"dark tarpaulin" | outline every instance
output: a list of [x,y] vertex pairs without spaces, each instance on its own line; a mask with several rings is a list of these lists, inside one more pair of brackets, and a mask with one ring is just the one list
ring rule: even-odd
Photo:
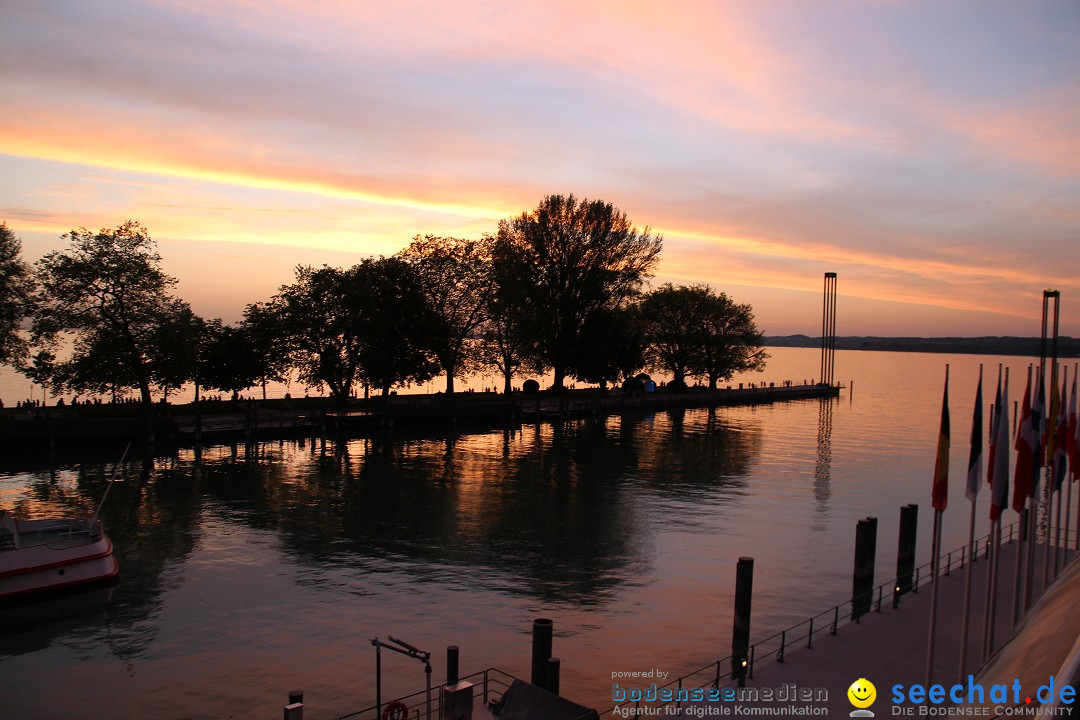
[[492,709],[492,713],[500,720],[597,720],[599,716],[596,710],[585,707],[521,680],[515,680]]

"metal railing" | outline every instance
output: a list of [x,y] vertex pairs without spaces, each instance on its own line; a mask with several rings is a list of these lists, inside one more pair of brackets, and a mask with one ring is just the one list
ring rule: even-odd
[[[485,707],[498,701],[516,678],[508,673],[495,668],[489,668],[460,678],[458,682],[472,682],[476,688],[480,688],[480,697]],[[393,700],[407,706],[410,718],[427,720],[426,689]],[[338,717],[337,720],[378,720],[380,708],[372,706],[361,710]],[[431,718],[442,718],[444,702],[442,685],[433,697]]]
[[[801,647],[812,649],[814,639],[824,633],[836,635],[840,627],[853,623],[858,624],[862,614],[880,613],[886,597],[896,607],[902,594],[900,588],[909,581],[912,593],[918,593],[920,586],[932,581],[931,561],[915,568],[910,581],[905,578],[894,578],[873,588],[870,592],[835,605],[831,608],[750,645],[746,670],[748,679],[752,679],[756,668],[770,661],[784,663],[787,651]],[[627,698],[599,714],[604,716],[613,714],[616,709],[635,708],[631,715],[637,715],[644,701],[650,709],[665,707],[680,708],[684,702],[708,698],[711,690],[719,690],[723,681],[734,679],[733,655],[728,655],[656,688],[656,697],[647,697]],[[941,575],[948,576],[953,568],[963,569],[970,560],[967,545],[940,555]],[[986,535],[975,539],[973,552],[978,559],[981,545],[984,558],[988,556],[991,535]],[[1002,544],[1013,542],[1017,522],[1002,528]],[[855,608],[868,606],[871,610],[858,613]]]

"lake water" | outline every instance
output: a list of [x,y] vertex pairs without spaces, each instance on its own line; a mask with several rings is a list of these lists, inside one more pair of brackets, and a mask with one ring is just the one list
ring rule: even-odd
[[[444,678],[444,646],[460,645],[462,674],[492,666],[528,678],[532,619],[553,618],[564,695],[602,710],[610,705],[611,672],[658,668],[677,676],[730,653],[735,566],[739,556],[755,557],[753,639],[761,638],[849,598],[856,521],[878,516],[877,583],[894,573],[899,506],[919,503],[919,563],[929,559],[930,495],[945,363],[951,363],[952,450],[950,508],[945,517],[944,548],[957,548],[966,541],[968,506],[962,490],[978,364],[985,363],[984,404],[991,405],[998,361],[1012,368],[1011,399],[1020,399],[1029,358],[838,351],[836,378],[846,386],[841,398],[524,426],[518,431],[349,441],[345,446],[273,441],[253,450],[228,445],[179,455],[129,458],[103,512],[121,562],[121,578],[109,603],[0,634],[0,716],[29,720],[96,716],[114,718],[279,718],[289,690],[304,689],[307,718],[334,717],[375,703],[374,652],[369,639],[394,635],[433,653],[435,683]],[[101,448],[98,457],[20,460],[0,472],[0,505],[24,517],[95,507],[121,448]],[[744,380],[801,380],[818,372],[817,350],[775,348],[767,372]],[[424,688],[423,665],[392,653],[383,654],[383,700]],[[980,495],[979,528],[984,533],[988,495]]]

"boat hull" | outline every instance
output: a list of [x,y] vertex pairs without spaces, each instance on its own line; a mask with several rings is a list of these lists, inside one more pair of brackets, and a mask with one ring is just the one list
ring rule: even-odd
[[[55,538],[46,536],[44,542],[25,543],[23,547],[9,548],[0,552],[0,601],[21,598],[38,593],[50,593],[84,586],[91,583],[110,581],[118,577],[119,563],[114,555],[112,541],[99,529],[92,537],[84,531],[80,533],[77,529]],[[21,530],[37,523],[20,523]]]

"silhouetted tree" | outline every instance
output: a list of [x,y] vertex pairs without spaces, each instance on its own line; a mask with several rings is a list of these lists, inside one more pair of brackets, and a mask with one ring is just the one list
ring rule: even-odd
[[381,390],[385,397],[394,385],[429,380],[439,366],[424,346],[424,334],[431,323],[431,315],[416,275],[406,262],[397,258],[367,259],[347,271],[325,266],[317,270],[310,267],[298,267],[296,283],[282,287],[275,301],[280,303],[282,320],[289,339],[293,365],[298,369],[301,380],[313,385],[326,384],[334,398],[341,402],[347,400],[356,381],[361,380]]
[[258,359],[258,374],[256,379],[261,386],[264,401],[266,398],[266,387],[268,382],[282,382],[288,377],[289,355],[288,341],[284,331],[283,311],[279,304],[271,303],[254,303],[246,307],[241,325],[253,352]]
[[178,299],[173,299],[165,305],[160,321],[154,327],[148,353],[153,382],[160,388],[166,401],[170,391],[179,389],[189,382],[197,379],[202,336],[205,332],[206,322],[195,314],[187,303]]
[[706,285],[682,286],[677,287],[668,282],[645,295],[640,306],[640,318],[647,348],[646,354],[650,367],[670,372],[673,378],[672,387],[677,388],[684,385],[686,376],[695,374],[704,337],[704,320],[710,304],[711,292]]
[[706,377],[710,389],[716,389],[718,381],[731,379],[736,372],[763,371],[768,356],[761,345],[763,335],[755,325],[752,307],[748,304],[737,304],[724,293],[715,294],[711,293],[703,320],[703,334],[699,357],[694,374]]
[[635,307],[627,307],[599,310],[586,318],[576,349],[570,372],[580,380],[600,384],[602,392],[606,390],[608,382],[616,382],[631,376],[644,366],[644,345],[643,336]]
[[642,282],[655,266],[662,244],[660,237],[633,227],[625,214],[607,202],[579,200],[573,196],[552,195],[545,197],[534,211],[500,222],[494,253],[495,263],[518,268],[516,273],[503,272],[504,277],[514,277],[516,289],[500,283],[499,292],[512,291],[506,301],[513,302],[513,295],[524,297],[529,316],[528,328],[536,336],[536,351],[540,360],[554,369],[554,389],[561,389],[586,320],[596,311],[618,307],[637,292]]
[[[37,276],[40,288],[33,326],[35,340],[51,348],[61,334],[74,334],[73,352],[69,362],[79,366],[83,381],[92,380],[85,374],[101,367],[105,355],[111,356],[139,390],[144,406],[151,404],[152,348],[160,324],[168,317],[174,300],[169,292],[177,282],[160,268],[161,259],[146,229],[136,222],[129,221],[115,229],[103,229],[95,233],[82,228],[61,236],[71,242],[68,251],[50,253],[37,262]],[[89,363],[83,356],[91,350],[100,356]]]
[[425,235],[416,237],[409,246],[397,255],[413,268],[431,312],[431,317],[425,340],[446,374],[446,395],[453,395],[455,376],[463,375],[468,371],[469,342],[485,319],[493,287],[490,270],[490,242]]
[[751,305],[734,303],[725,293],[716,294],[708,285],[677,286],[667,283],[647,294],[641,304],[641,319],[647,345],[647,356],[652,367],[665,370],[672,374],[675,388],[683,384],[687,376],[705,377],[713,390],[719,380],[729,379],[737,372],[763,369],[767,356],[761,346],[762,335],[755,327]]
[[114,402],[124,390],[138,387],[138,383],[130,363],[130,357],[125,353],[120,339],[114,340],[109,329],[102,329],[96,332],[77,336],[73,343],[73,351],[69,359],[56,365],[51,385],[55,393],[67,389],[78,394],[111,395]]
[[32,363],[19,366],[19,371],[33,382],[45,388],[54,387],[58,368],[55,362],[56,358],[54,354],[47,350],[40,350],[33,356]]
[[219,324],[212,327],[202,358],[201,382],[206,387],[230,393],[233,401],[237,400],[240,391],[247,389],[257,383],[262,375],[264,368],[263,358],[252,342],[249,332],[244,325],[234,326],[223,326]]
[[313,386],[327,385],[332,397],[341,402],[346,401],[358,376],[361,341],[360,315],[366,310],[362,289],[356,279],[356,268],[346,271],[326,266],[316,269],[309,266],[297,266],[295,283],[281,287],[274,301],[280,306],[283,325],[290,346],[293,365],[297,368],[301,381]]
[[352,282],[358,284],[363,311],[359,317],[359,373],[363,380],[386,396],[394,386],[427,381],[438,371],[438,363],[428,346],[428,335],[437,323],[426,300],[422,284],[414,268],[399,257],[366,260],[354,267]]
[[33,285],[30,268],[21,258],[21,243],[12,230],[7,227],[6,223],[0,223],[0,364],[20,365],[28,356],[28,345],[20,330],[23,322],[29,314]]

